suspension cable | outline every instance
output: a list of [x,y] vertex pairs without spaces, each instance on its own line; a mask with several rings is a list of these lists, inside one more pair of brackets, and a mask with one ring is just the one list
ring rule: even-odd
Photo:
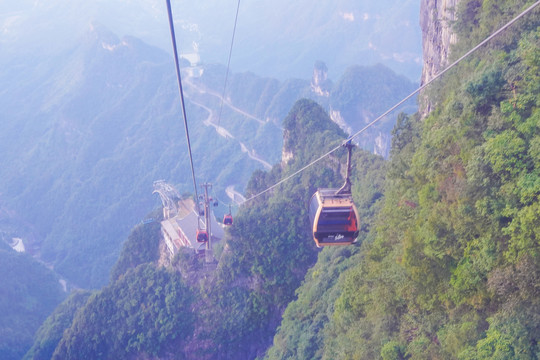
[[220,104],[220,109],[218,117],[217,127],[217,131],[219,131],[221,117],[222,115],[224,98],[225,98],[226,89],[229,73],[230,68],[230,64],[232,53],[236,30],[238,18],[240,4],[240,0],[238,0],[235,19],[234,24],[230,47],[229,51],[227,67],[226,71],[226,75],[224,84],[223,91]]
[[167,5],[168,17],[173,49],[173,53],[175,62],[176,72],[178,82],[178,86],[184,123],[188,149],[191,167],[191,169],[195,194],[195,201],[197,208],[197,213],[199,213],[198,196],[192,153],[189,134],[183,91],[181,77],[176,40],[173,20],[170,0],[166,0]]
[[529,7],[517,16],[489,36],[472,49],[466,53],[431,79],[382,114],[363,128],[349,137],[339,145],[329,151],[292,174],[284,178],[275,184],[260,192],[250,197],[243,202],[244,203],[248,202],[260,196],[292,178],[330,155],[342,147],[342,145],[353,139],[378,122],[405,102],[428,86],[462,61],[509,27],[522,17],[527,14],[540,4],[540,0]]

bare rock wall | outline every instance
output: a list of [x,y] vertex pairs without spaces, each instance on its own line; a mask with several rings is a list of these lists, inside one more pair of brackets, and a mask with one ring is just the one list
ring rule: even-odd
[[[457,37],[452,29],[452,25],[456,18],[457,7],[460,0],[421,0],[420,21],[420,25],[422,30],[423,52],[423,67],[421,80],[421,84],[424,84],[430,80],[448,65],[448,61],[450,54],[451,45],[456,43]],[[430,112],[434,105],[423,95],[421,98],[421,107],[420,111],[424,118]]]

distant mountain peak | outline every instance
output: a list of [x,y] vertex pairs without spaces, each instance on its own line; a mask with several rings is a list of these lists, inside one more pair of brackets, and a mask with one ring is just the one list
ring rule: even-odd
[[110,46],[114,46],[119,44],[120,42],[119,38],[105,26],[99,22],[95,21],[91,21],[89,24],[89,28],[87,34],[89,36],[93,39],[97,39]]
[[[282,165],[287,165],[300,154],[300,158],[304,157],[304,154],[309,154],[316,149],[326,144],[328,139],[340,137],[345,138],[346,134],[330,118],[322,106],[312,100],[306,99],[301,99],[296,102],[283,123],[284,127],[282,157]],[[319,135],[324,132],[326,135],[324,138]]]

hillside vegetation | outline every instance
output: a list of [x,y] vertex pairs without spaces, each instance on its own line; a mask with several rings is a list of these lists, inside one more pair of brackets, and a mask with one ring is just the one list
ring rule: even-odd
[[59,277],[50,270],[27,254],[15,252],[0,238],[0,273],[2,277],[0,284],[0,330],[0,358],[7,360],[21,359],[25,353],[32,344],[35,333],[46,318],[67,296],[59,282]]
[[[540,157],[540,120],[539,101],[540,32],[537,11],[449,74],[429,94],[438,107],[426,120],[419,120],[416,116],[402,117],[395,128],[391,158],[387,166],[384,206],[377,217],[373,241],[364,241],[362,251],[350,258],[345,271],[331,261],[334,250],[328,250],[308,275],[298,293],[298,299],[289,305],[267,359],[537,359],[540,355]],[[526,5],[524,1],[477,2],[461,1],[456,27],[460,41],[453,50],[456,57],[509,19]],[[328,272],[336,273],[333,279],[325,277]]]
[[[276,191],[266,194],[240,210],[227,237],[218,268],[212,276],[205,272],[203,264],[190,252],[181,252],[173,263],[176,271],[157,268],[155,252],[160,234],[156,224],[141,225],[133,230],[114,270],[111,285],[92,295],[81,309],[73,313],[73,306],[67,306],[63,313],[72,314],[73,321],[60,339],[56,330],[59,322],[49,319],[40,330],[40,342],[59,341],[53,357],[64,359],[86,357],[94,358],[125,357],[141,354],[179,358],[252,358],[262,356],[271,343],[285,307],[291,301],[307,270],[315,263],[317,255],[307,219],[306,204],[317,187],[340,186],[343,180],[340,175],[345,158],[345,150],[327,160],[322,171],[312,169],[301,174],[296,182],[285,183]],[[255,172],[248,186],[248,195],[253,194],[271,185],[278,179],[288,174],[345,139],[345,134],[329,118],[321,107],[308,99],[297,102],[283,123],[287,134],[286,148],[295,155],[286,167],[277,165],[269,172]],[[361,183],[372,190],[372,197],[358,196],[359,207],[368,220],[371,205],[380,198],[381,170],[384,166],[381,158],[359,150],[354,165],[359,181],[355,188],[355,195]],[[350,246],[344,253],[358,252],[359,246]],[[365,237],[369,224],[366,219],[361,239]]]

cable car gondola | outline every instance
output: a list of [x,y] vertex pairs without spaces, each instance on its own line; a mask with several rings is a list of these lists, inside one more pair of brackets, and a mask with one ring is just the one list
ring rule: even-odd
[[358,213],[350,194],[337,194],[338,189],[318,189],[311,199],[309,212],[313,231],[314,241],[318,247],[333,245],[348,245],[354,242],[359,234],[358,219]]
[[340,189],[319,189],[315,192],[310,201],[309,208],[310,222],[312,226],[313,236],[315,242],[318,247],[336,245],[349,245],[356,241],[359,233],[359,219],[358,212],[353,202],[351,191],[351,184],[349,179],[351,164],[351,157],[352,145],[350,141],[345,144],[348,149],[348,158],[347,173],[345,183]]
[[200,243],[208,242],[208,233],[206,230],[198,229],[197,228],[196,234],[196,238],[197,242],[202,242]]
[[205,214],[205,208],[203,203],[201,202],[199,203],[198,212],[199,216],[204,216]]
[[223,224],[229,226],[233,224],[233,218],[231,214],[225,214],[223,220]]
[[233,224],[233,219],[231,210],[231,206],[229,204],[229,213],[224,215],[223,220],[223,224],[227,226],[229,226]]

